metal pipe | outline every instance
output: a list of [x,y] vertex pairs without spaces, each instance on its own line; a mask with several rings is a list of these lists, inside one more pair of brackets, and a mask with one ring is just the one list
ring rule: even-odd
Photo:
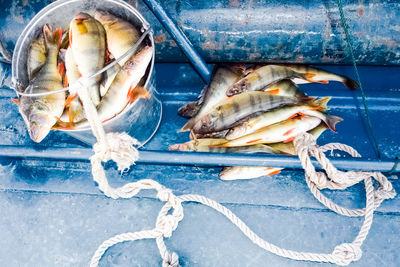
[[[280,155],[240,154],[201,153],[171,151],[140,151],[140,157],[137,163],[139,164],[180,165],[213,166],[219,167],[224,166],[267,166],[280,167],[290,169],[302,169],[301,163],[297,157],[293,156]],[[65,160],[77,160],[88,161],[89,157],[93,155],[93,151],[88,148],[47,148],[39,149],[17,146],[0,146],[0,157],[17,158],[31,158],[42,159]],[[383,172],[400,172],[400,166],[393,160],[371,160],[360,158],[329,158],[333,165],[342,170],[378,171]],[[320,167],[316,160],[312,160],[318,170]]]
[[158,19],[161,24],[162,24],[172,37],[190,61],[195,70],[196,70],[206,84],[208,84],[211,77],[211,73],[207,66],[205,62],[197,52],[194,48],[190,41],[182,31],[172,20],[161,5],[157,0],[143,0],[148,7]]

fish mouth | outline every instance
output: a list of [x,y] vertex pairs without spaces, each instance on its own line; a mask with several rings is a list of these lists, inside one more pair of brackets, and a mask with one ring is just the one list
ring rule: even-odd
[[212,132],[214,130],[212,126],[212,121],[210,115],[207,115],[205,116],[193,126],[193,131],[198,134],[204,134]]
[[29,132],[30,137],[34,142],[39,143],[46,137],[50,130],[48,127],[46,127],[37,122],[32,122],[30,125],[28,132]]

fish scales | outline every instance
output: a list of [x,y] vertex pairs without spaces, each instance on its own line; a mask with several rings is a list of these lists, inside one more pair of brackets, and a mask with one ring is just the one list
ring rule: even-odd
[[249,116],[259,114],[259,112],[267,111],[279,107],[290,104],[295,104],[305,100],[289,97],[275,96],[267,93],[256,91],[244,93],[231,97],[215,108],[197,122],[193,128],[195,133],[208,133],[227,129],[241,123],[241,121]]

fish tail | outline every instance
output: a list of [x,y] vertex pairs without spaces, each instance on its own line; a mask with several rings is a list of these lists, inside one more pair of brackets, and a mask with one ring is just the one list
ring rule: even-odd
[[150,95],[148,91],[144,87],[140,86],[133,87],[131,86],[128,92],[128,100],[130,104],[134,102],[136,99],[143,98],[150,98]]
[[328,97],[324,97],[320,99],[314,100],[316,99],[311,99],[309,102],[309,104],[312,108],[313,110],[324,111],[328,110],[327,104],[331,99],[331,97],[329,95]]
[[45,39],[47,45],[56,45],[58,48],[61,44],[62,38],[62,28],[58,28],[57,30],[53,31],[51,27],[47,24],[46,23],[43,27],[43,32]]
[[344,76],[343,84],[351,90],[355,90],[358,86],[359,88],[359,84],[355,81],[349,78],[345,77]]
[[328,114],[326,114],[326,118],[325,121],[324,121],[329,128],[330,129],[334,132],[336,132],[336,127],[335,129],[336,124],[344,120],[340,117]]

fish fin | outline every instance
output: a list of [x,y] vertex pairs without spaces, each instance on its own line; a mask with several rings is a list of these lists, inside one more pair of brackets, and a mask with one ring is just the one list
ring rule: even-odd
[[102,121],[102,123],[104,123],[116,117],[118,114],[114,114],[113,116]]
[[69,84],[67,74],[65,74],[64,79],[64,87],[67,87]]
[[349,78],[345,77],[344,82],[343,80],[344,85],[350,89],[351,90],[355,90],[358,86],[359,88],[359,84],[355,81]]
[[65,64],[63,62],[59,62],[57,66],[58,70],[59,74],[60,72],[61,77],[63,77],[65,72]]
[[134,102],[136,99],[143,98],[150,98],[150,96],[149,92],[145,88],[141,86],[137,86],[135,87],[131,86],[129,89],[127,97],[130,104]]
[[193,127],[196,123],[196,120],[195,122],[194,118],[190,119],[179,131],[180,132],[184,132],[188,131],[193,128]]
[[294,137],[295,136],[291,137],[283,141],[283,143],[288,143],[294,140],[296,138]]
[[316,99],[312,99],[309,101],[309,105],[310,105],[312,110],[324,111],[328,110],[327,104],[331,99],[331,97],[329,95],[328,97],[324,97],[320,99],[314,100]]
[[322,81],[318,81],[318,83],[327,84],[330,82],[327,80],[320,80]]
[[302,78],[310,82],[317,83],[321,83],[326,84],[330,82],[326,80],[319,81],[314,79],[314,78],[316,75],[315,73],[307,72],[309,73],[304,73]]
[[276,89],[271,90],[267,91],[269,90],[265,91],[268,92],[270,94],[274,95],[278,95],[280,91],[280,89],[278,88]]
[[190,130],[190,139],[196,141],[197,141],[197,137],[193,130]]
[[296,128],[292,128],[290,129],[283,134],[283,136],[286,136],[291,134],[295,129]]
[[75,124],[70,122],[67,122],[61,121],[58,117],[56,123],[52,126],[51,130],[70,130],[75,129]]
[[326,124],[329,128],[331,130],[334,132],[336,132],[336,127],[335,129],[336,124],[344,120],[343,119],[343,118],[336,116],[328,114],[326,114],[326,118],[325,122]]
[[298,113],[296,113],[292,115],[287,119],[292,119],[298,116]]
[[71,47],[72,41],[72,31],[73,30],[69,29],[69,41],[68,46]]
[[298,112],[297,115],[300,116],[305,116],[307,115],[301,112]]
[[66,100],[64,105],[65,107],[70,105],[70,104],[78,95],[79,94],[75,94],[73,95],[69,95]]
[[280,173],[282,171],[278,170],[276,170],[272,172],[267,175],[275,175]]
[[51,44],[59,46],[61,44],[62,36],[62,28],[60,28],[54,31],[52,31],[52,28],[47,24],[46,23],[43,27],[43,34],[45,38],[46,44]]
[[20,103],[19,102],[19,99],[17,99],[11,98],[12,101],[16,104]]
[[263,139],[260,138],[259,139],[255,139],[250,141],[247,141],[246,144],[251,144],[259,141]]

